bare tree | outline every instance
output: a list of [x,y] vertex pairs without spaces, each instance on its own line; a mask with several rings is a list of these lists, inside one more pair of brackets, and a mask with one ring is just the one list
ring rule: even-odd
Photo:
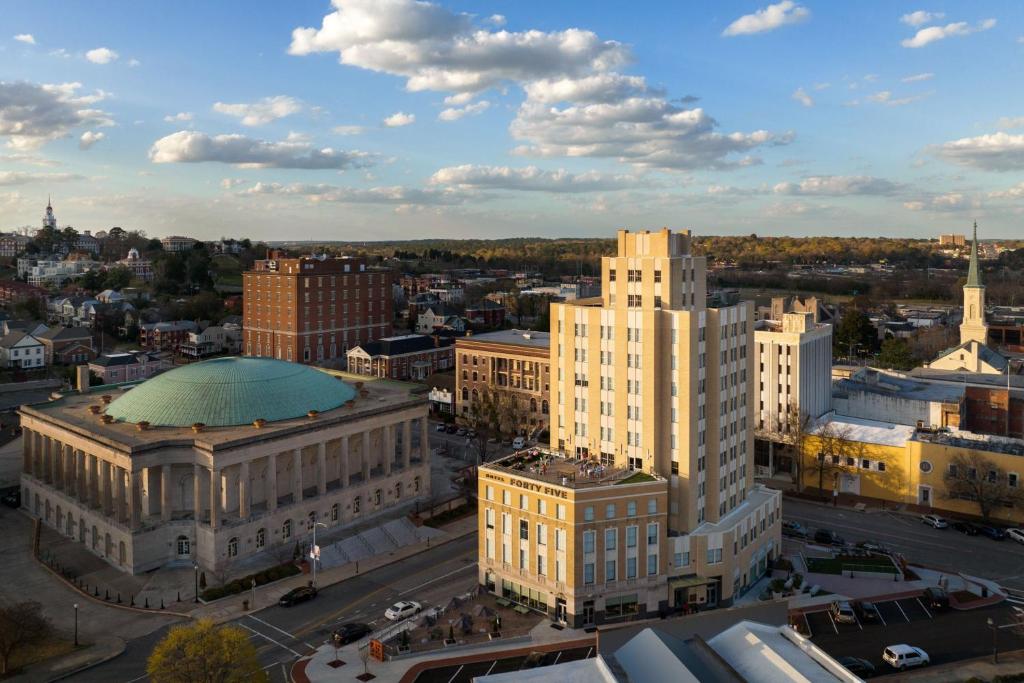
[[43,639],[50,632],[50,625],[42,613],[42,608],[39,602],[26,601],[18,603],[0,605],[0,665],[2,669],[0,673],[7,675],[10,657],[16,651],[26,646]]
[[492,437],[499,439],[503,437],[512,438],[521,430],[529,427],[529,415],[528,398],[506,388],[480,392],[478,397],[470,402],[469,412],[464,415],[465,422],[477,433],[475,437],[481,461],[485,461],[489,441]]
[[1010,485],[1007,473],[984,455],[974,451],[965,454],[958,454],[951,459],[944,477],[947,498],[972,501],[977,503],[982,519],[988,520],[993,510],[1000,506],[1019,502],[1023,498],[1020,489]]
[[836,476],[841,470],[841,466],[850,457],[854,457],[857,445],[850,437],[849,427],[841,427],[830,421],[823,424],[814,435],[818,448],[816,453],[810,454],[805,453],[803,458],[807,472],[818,475],[818,492],[824,492],[824,480],[826,476]]
[[767,423],[755,431],[756,437],[772,444],[779,444],[787,454],[791,456],[796,467],[795,477],[798,491],[802,490],[803,466],[803,453],[806,438],[814,422],[814,418],[800,410],[799,406],[790,401],[785,411],[779,417],[778,421],[773,423]]

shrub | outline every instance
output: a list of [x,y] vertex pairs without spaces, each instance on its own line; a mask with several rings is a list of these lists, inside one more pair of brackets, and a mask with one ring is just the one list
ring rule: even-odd
[[799,589],[803,582],[803,575],[798,573],[793,575],[793,585],[794,589]]

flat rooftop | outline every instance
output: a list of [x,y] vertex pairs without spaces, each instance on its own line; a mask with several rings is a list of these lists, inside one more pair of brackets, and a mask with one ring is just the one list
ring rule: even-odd
[[834,382],[834,390],[838,393],[855,393],[859,392],[890,396],[903,399],[947,403],[959,403],[964,396],[964,386],[930,381],[924,378],[909,378],[871,368],[864,368],[854,373],[852,377]]
[[481,466],[482,470],[487,470],[573,489],[581,489],[612,485],[664,481],[663,477],[623,467],[611,467],[603,465],[593,459],[566,457],[565,453],[541,448],[532,448],[522,450]]
[[[357,393],[353,407],[341,406],[332,410],[321,412],[314,419],[307,416],[267,422],[260,428],[247,424],[218,427],[208,426],[195,433],[191,427],[151,427],[141,431],[136,424],[116,421],[109,423],[102,422],[103,396],[110,396],[111,402],[142,382],[94,386],[86,393],[68,392],[49,402],[20,406],[20,415],[47,422],[113,448],[134,453],[167,447],[195,447],[211,451],[237,447],[353,421],[400,409],[425,404],[426,398],[410,393],[420,385],[388,380],[380,380],[333,371],[327,372],[353,385],[360,381],[368,394],[364,397]],[[101,414],[92,414],[90,406],[100,406]]]
[[546,349],[550,347],[550,332],[511,329],[472,335],[458,339],[458,343],[465,343],[478,342],[504,344]]

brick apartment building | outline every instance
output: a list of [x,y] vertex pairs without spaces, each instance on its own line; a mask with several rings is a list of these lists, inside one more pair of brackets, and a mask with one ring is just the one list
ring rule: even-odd
[[1024,437],[1024,392],[998,388],[978,387],[966,386],[964,390],[964,430],[976,433],[1010,437],[1019,439]]
[[403,335],[384,338],[356,346],[347,352],[348,368],[351,373],[382,378],[422,381],[435,372],[449,370],[454,366],[454,348],[450,337],[419,335]]
[[10,280],[5,281],[0,281],[0,304],[7,304],[14,303],[21,300],[32,298],[40,298],[45,299],[47,294],[45,290],[37,286],[18,281]]
[[270,258],[254,262],[254,269],[243,274],[244,318],[243,354],[250,356],[262,356],[306,363],[345,358],[349,348],[391,336],[393,319],[392,276],[390,271],[370,269],[362,258],[325,258],[315,257],[283,258],[273,252]]
[[180,345],[188,342],[190,338],[190,333],[199,332],[198,326],[194,321],[184,320],[143,324],[139,326],[139,343],[144,349],[152,351],[176,351]]
[[481,398],[485,392],[506,391],[513,394],[523,417],[522,431],[526,434],[536,434],[549,426],[550,367],[550,334],[546,332],[526,331],[513,329],[469,336],[456,340],[456,415],[469,415],[473,402]]

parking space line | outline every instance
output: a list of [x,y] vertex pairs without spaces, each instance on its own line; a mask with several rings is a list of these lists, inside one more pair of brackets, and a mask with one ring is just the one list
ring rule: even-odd
[[302,657],[302,655],[294,650],[262,633],[255,630],[242,622],[238,622],[240,626],[260,636],[275,645],[292,653],[297,657]]
[[556,656],[556,658],[552,664],[553,665],[557,664],[560,657],[562,653],[562,651],[559,651]]
[[854,617],[857,624],[860,630],[863,631],[863,626],[859,620],[859,619],[856,614],[856,612],[854,612]]
[[887,626],[887,623],[882,615],[880,610],[876,604],[876,613],[883,626]]
[[453,676],[449,679],[448,683],[451,683],[456,679],[463,669],[463,665],[460,665]]
[[904,617],[908,624],[911,621],[899,603],[898,600],[894,600],[893,602],[898,608]]
[[915,599],[925,612],[929,619],[933,618],[930,612],[929,611],[921,601],[920,598],[915,598]]
[[593,647],[591,646],[588,650],[586,656],[585,655],[584,659],[590,658],[591,654],[593,651]]
[[806,628],[807,626],[808,638],[813,637],[813,631],[810,625],[809,619],[807,617],[807,612],[802,612],[801,615],[805,622]]
[[826,613],[829,619],[830,623],[831,623],[836,634],[837,636],[839,633],[838,628],[829,610],[825,612]]
[[491,665],[487,671],[485,675],[490,675],[496,664],[498,660],[496,659],[494,660],[493,660]]

